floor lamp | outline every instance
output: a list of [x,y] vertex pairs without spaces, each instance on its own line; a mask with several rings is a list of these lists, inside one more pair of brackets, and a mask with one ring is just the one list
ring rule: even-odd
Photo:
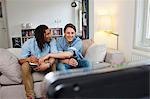
[[100,17],[99,24],[100,30],[105,31],[103,32],[108,33],[116,36],[117,38],[117,48],[116,48],[118,51],[119,47],[119,34],[113,33],[112,30],[112,16],[108,15],[101,15]]
[[112,32],[109,34],[115,35],[117,38],[117,48],[116,48],[118,51],[119,47],[119,34],[117,34]]

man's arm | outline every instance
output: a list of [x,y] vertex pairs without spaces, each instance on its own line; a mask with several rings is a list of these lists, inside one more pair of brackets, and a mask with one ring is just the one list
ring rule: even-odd
[[[22,49],[22,51],[19,57],[19,60],[18,60],[20,64],[22,64],[26,62],[31,62],[32,61],[31,57],[32,59],[31,54],[31,48],[30,44],[32,44],[31,40],[27,40],[23,45],[21,49]],[[29,58],[29,56],[30,56],[30,57]]]
[[60,61],[60,62],[65,64],[69,64],[69,59],[63,59],[58,61]]
[[48,57],[59,58],[60,59],[71,58],[73,55],[74,54],[73,51],[63,51],[65,52],[53,53],[48,54]]
[[[32,68],[36,71],[44,71],[48,69],[49,68],[54,68],[51,66],[55,66],[53,64],[55,61],[55,59],[54,58],[50,58],[50,59],[44,61],[38,64],[40,65],[34,68]],[[56,68],[57,67],[55,67],[55,68]]]
[[55,58],[49,58],[48,63],[50,63],[51,66],[55,61]]
[[76,67],[78,64],[77,60],[73,59],[75,58],[71,58],[69,59],[64,59],[59,61],[62,63],[69,64],[71,66]]
[[69,51],[64,51],[66,52],[53,53],[51,53],[42,58],[44,60],[45,60],[51,57],[53,58],[57,58],[61,59],[70,58],[73,56],[73,52]]
[[18,60],[19,64],[24,64],[22,63],[29,62],[30,61],[29,56],[28,58],[22,59],[20,59]]
[[71,58],[73,56],[73,52],[69,51],[65,51],[65,52],[54,53],[50,53],[47,55],[39,59],[39,63],[41,63],[50,58],[56,58],[60,59]]
[[26,62],[38,63],[38,59],[34,56],[32,56],[22,59],[20,59],[18,60],[20,64],[22,64]]

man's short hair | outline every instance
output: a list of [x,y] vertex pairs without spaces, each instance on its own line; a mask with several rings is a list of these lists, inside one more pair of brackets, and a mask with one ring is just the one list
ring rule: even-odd
[[64,33],[68,27],[72,28],[72,30],[73,28],[76,33],[76,28],[72,23],[68,23],[64,28]]

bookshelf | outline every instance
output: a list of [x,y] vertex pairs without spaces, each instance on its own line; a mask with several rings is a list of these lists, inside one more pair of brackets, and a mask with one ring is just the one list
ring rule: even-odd
[[[22,40],[22,44],[29,39],[34,37],[34,30],[36,29],[22,29],[21,32],[22,38],[21,36]],[[53,36],[51,36],[55,38],[63,36],[62,28],[50,28],[51,32],[52,30]]]
[[22,40],[22,44],[26,41],[34,36],[34,30],[36,29],[23,29],[21,30]]

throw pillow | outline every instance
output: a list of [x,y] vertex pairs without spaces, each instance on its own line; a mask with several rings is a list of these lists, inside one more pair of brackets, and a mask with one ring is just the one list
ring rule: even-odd
[[106,46],[105,45],[93,44],[87,49],[87,52],[85,56],[85,59],[89,60],[91,63],[104,62],[104,60],[106,53]]
[[8,78],[8,79],[14,81],[12,82],[20,83],[22,81],[21,74],[21,66],[19,65],[17,57],[8,51],[8,50],[0,48],[0,71],[2,74],[3,75]]

